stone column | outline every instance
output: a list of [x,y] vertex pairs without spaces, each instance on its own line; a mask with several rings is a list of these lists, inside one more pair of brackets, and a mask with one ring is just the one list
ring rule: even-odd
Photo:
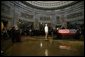
[[55,28],[56,24],[57,24],[56,20],[56,16],[57,15],[53,14],[52,13],[51,18],[52,27]]
[[13,13],[13,27],[15,24],[15,19],[16,21],[15,14],[15,4],[14,2]]
[[37,13],[34,13],[33,20],[34,18],[34,29],[39,29],[39,17]]

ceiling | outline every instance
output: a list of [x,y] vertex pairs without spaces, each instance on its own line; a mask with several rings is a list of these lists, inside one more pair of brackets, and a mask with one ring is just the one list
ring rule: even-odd
[[23,3],[28,6],[29,6],[33,8],[44,10],[53,10],[62,9],[69,6],[73,5],[79,2],[80,1],[20,1]]
[[58,7],[62,6],[67,5],[74,2],[75,1],[26,1],[26,2],[31,4],[35,6],[46,8],[51,8]]

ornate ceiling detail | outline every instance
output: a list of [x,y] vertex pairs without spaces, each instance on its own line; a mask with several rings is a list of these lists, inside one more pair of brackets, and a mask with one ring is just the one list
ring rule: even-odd
[[71,3],[75,1],[26,1],[26,2],[39,7],[47,8],[51,8],[63,6]]
[[61,8],[63,8],[67,6],[75,4],[75,3],[79,1],[23,1],[23,3],[34,8],[46,10],[53,10],[51,9],[55,10]]

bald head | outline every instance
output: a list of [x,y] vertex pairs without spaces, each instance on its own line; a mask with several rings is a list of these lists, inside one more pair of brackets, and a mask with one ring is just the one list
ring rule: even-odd
[[47,24],[44,25],[47,26]]

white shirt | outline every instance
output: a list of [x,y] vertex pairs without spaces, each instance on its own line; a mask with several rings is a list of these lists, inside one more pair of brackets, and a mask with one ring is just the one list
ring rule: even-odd
[[45,32],[48,33],[48,26],[45,26]]

